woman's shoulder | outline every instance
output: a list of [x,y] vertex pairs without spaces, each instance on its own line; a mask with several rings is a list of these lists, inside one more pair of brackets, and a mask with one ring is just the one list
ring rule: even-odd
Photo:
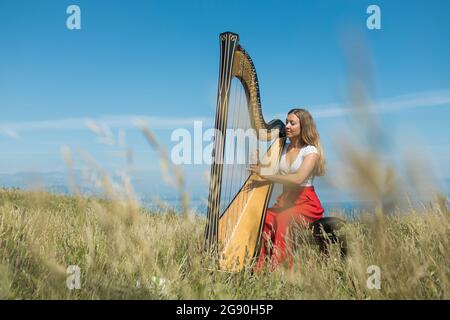
[[319,153],[317,148],[313,145],[307,145],[303,147],[301,151],[304,157],[305,156],[309,154],[314,153],[318,154]]

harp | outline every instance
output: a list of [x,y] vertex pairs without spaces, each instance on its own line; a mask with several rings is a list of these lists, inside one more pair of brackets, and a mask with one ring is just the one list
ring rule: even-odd
[[249,164],[258,161],[263,165],[264,174],[274,174],[278,169],[279,158],[284,144],[284,123],[280,120],[273,120],[268,123],[264,121],[261,107],[259,87],[256,71],[251,58],[239,44],[239,37],[236,33],[227,32],[220,34],[220,56],[219,77],[214,136],[205,237],[205,246],[218,255],[219,269],[227,271],[239,271],[256,257],[258,250],[266,210],[272,191],[272,184],[260,181],[258,176],[248,171]]

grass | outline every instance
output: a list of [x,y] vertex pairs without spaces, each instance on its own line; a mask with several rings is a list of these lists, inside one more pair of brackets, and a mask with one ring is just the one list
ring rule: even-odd
[[[249,268],[239,273],[233,274],[218,271],[210,257],[202,252],[205,218],[194,214],[180,215],[172,213],[148,212],[132,202],[111,201],[77,196],[60,196],[42,192],[30,192],[0,188],[0,298],[5,299],[450,299],[450,215],[447,208],[437,203],[421,210],[410,209],[408,214],[382,215],[374,213],[353,221],[345,227],[349,243],[349,257],[345,260],[340,260],[337,248],[331,247],[330,256],[321,255],[315,246],[301,241],[301,236],[296,238],[293,270],[281,268],[274,272],[265,271],[256,275]],[[381,271],[381,290],[367,288],[366,283],[369,276],[366,269],[373,264],[379,266]],[[66,284],[68,276],[67,267],[76,264],[80,269],[80,289],[69,290]]]

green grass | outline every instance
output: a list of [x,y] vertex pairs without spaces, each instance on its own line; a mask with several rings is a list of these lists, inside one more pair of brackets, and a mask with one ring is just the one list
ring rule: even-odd
[[[339,259],[337,248],[332,247],[330,256],[321,255],[315,246],[297,240],[293,270],[280,268],[275,272],[265,271],[255,276],[250,268],[235,274],[218,271],[209,257],[203,253],[202,246],[205,218],[191,214],[183,216],[169,213],[148,212],[131,203],[115,202],[77,196],[59,196],[41,192],[0,189],[0,298],[5,299],[450,299],[450,216],[446,207],[432,205],[424,212],[413,211],[386,217],[379,215],[367,215],[348,224],[345,229],[349,243],[349,257],[345,260]],[[81,271],[81,289],[69,290],[66,285],[68,265],[78,265]],[[381,290],[369,290],[366,286],[369,265],[378,265],[381,269]]]

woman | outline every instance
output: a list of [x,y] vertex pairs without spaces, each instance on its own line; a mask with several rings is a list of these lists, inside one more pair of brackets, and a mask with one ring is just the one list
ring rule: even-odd
[[[325,161],[319,135],[314,121],[310,113],[303,109],[294,109],[288,112],[286,123],[286,135],[290,143],[286,143],[282,152],[279,165],[279,173],[275,175],[261,175],[260,165],[251,165],[250,170],[268,181],[283,184],[283,193],[278,197],[275,205],[267,210],[265,222],[262,235],[263,241],[256,269],[261,269],[266,259],[270,259],[272,270],[285,259],[287,250],[286,239],[288,233],[289,225],[294,221],[302,226],[321,218],[324,211],[313,187],[314,176],[325,174]],[[289,255],[289,263],[292,268],[292,257]]]

